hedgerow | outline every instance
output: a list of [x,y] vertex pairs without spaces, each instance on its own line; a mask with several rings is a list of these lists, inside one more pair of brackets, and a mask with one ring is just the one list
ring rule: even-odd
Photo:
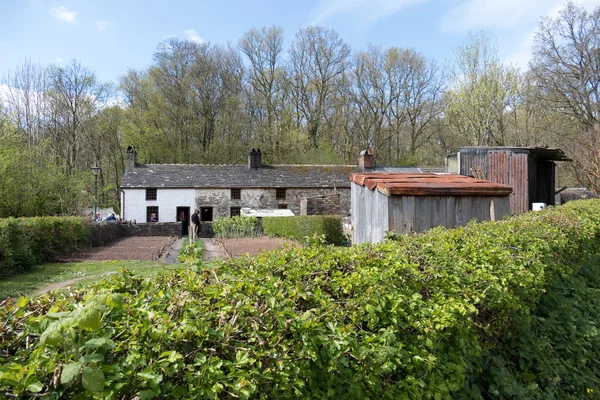
[[232,216],[234,217],[217,218],[212,224],[212,228],[216,238],[237,238],[258,236],[260,232],[258,218],[256,217]]
[[419,236],[401,236],[380,244],[345,248],[321,245],[280,251],[208,265],[193,260],[189,268],[145,280],[126,271],[88,289],[68,294],[53,293],[35,299],[23,298],[6,302],[0,311],[0,337],[0,390],[13,396],[36,394],[54,398],[236,398],[247,399],[296,398],[369,399],[594,398],[600,389],[599,286],[600,201],[578,202],[497,222],[476,224],[452,230],[436,229]]
[[305,241],[307,237],[320,236],[324,235],[327,243],[341,246],[346,244],[347,239],[343,232],[342,225],[342,220],[340,216],[326,215],[314,215],[310,216],[278,217],[266,217],[262,218],[262,225],[265,235],[282,237],[301,241]]
[[26,271],[32,266],[39,264],[59,254],[70,252],[91,243],[92,228],[90,222],[83,218],[69,217],[35,217],[31,218],[14,218],[0,219],[0,276]]

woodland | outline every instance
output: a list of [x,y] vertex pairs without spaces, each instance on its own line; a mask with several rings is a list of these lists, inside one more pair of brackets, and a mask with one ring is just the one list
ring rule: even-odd
[[152,64],[141,70],[127,70],[117,83],[100,82],[91,70],[75,59],[64,65],[43,65],[29,59],[2,74],[0,100],[0,216],[75,215],[92,204],[93,180],[90,168],[96,161],[103,168],[98,183],[100,205],[118,208],[120,182],[125,166],[125,149],[131,145],[137,150],[139,163],[244,163],[249,149],[259,147],[266,163],[354,164],[361,149],[371,148],[379,165],[443,165],[445,157],[463,146],[545,146],[562,148],[573,161],[559,165],[561,185],[600,190],[600,6],[590,13],[568,2],[556,18],[544,18],[539,23],[528,68],[523,71],[500,61],[495,43],[483,32],[472,33],[464,44],[454,49],[454,59],[445,63],[425,57],[419,50],[371,45],[365,49],[352,49],[335,31],[321,26],[310,26],[295,32],[289,48],[284,48],[284,31],[276,26],[250,29],[235,44],[200,43],[170,37],[157,45]]

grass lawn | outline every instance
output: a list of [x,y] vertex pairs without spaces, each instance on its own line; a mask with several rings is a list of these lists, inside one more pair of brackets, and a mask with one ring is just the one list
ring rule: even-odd
[[0,300],[10,297],[18,297],[24,295],[30,295],[42,288],[51,284],[65,281],[73,279],[80,279],[72,286],[78,286],[97,281],[103,277],[116,272],[121,269],[125,268],[139,275],[147,275],[156,273],[167,270],[185,268],[183,264],[165,265],[152,261],[103,261],[101,262],[61,263],[51,263],[34,266],[29,272],[0,280]]

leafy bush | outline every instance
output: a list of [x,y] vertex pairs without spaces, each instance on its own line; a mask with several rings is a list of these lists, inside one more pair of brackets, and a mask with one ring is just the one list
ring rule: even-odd
[[190,245],[189,240],[185,240],[179,253],[178,258],[180,262],[186,262],[192,260],[202,260],[204,256],[204,244],[203,240],[197,240]]
[[36,217],[18,219],[12,218],[0,219],[0,276],[26,271],[32,266],[48,260],[57,255],[70,252],[87,245],[91,242],[91,223],[85,219],[73,217]]
[[288,238],[300,241],[305,241],[307,237],[318,236],[325,235],[325,239],[327,243],[341,246],[347,244],[347,239],[343,232],[342,224],[342,220],[340,216],[331,216],[315,215],[313,216],[275,217],[268,217],[262,218],[262,224],[263,230],[266,235]]
[[145,280],[125,271],[85,291],[68,294],[52,293],[34,300],[26,298],[6,303],[0,311],[0,358],[0,390],[14,397],[34,393],[52,398],[238,398],[242,399],[335,398],[481,399],[486,398],[594,398],[600,389],[599,278],[600,201],[578,202],[498,222],[475,224],[452,230],[436,229],[424,234],[373,245],[366,244],[349,248],[319,245],[287,249],[171,273]]
[[212,226],[215,236],[219,238],[232,238],[253,237],[259,235],[259,228],[258,219],[254,217],[233,216],[224,218],[219,217],[213,222]]

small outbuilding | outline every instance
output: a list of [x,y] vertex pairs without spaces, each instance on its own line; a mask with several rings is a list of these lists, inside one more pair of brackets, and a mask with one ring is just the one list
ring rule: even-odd
[[533,203],[543,203],[547,205],[555,205],[555,199],[556,161],[571,161],[561,149],[544,147],[466,147],[460,149],[456,155],[446,160],[449,168],[456,168],[456,172],[462,175],[485,179],[494,182],[511,186],[513,191],[510,197],[510,211],[514,216],[532,210]]
[[382,241],[387,231],[402,233],[422,232],[437,226],[443,226],[449,228],[466,225],[470,220],[475,219],[479,221],[500,219],[511,211],[509,197],[513,190],[510,186],[459,175],[376,173],[357,173],[351,175],[351,211],[353,230],[353,243],[376,242]]

